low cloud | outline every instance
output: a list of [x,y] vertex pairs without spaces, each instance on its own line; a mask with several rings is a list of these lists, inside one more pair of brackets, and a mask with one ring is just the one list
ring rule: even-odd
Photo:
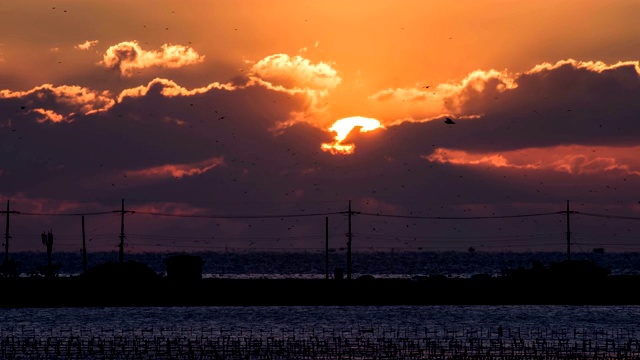
[[176,164],[167,164],[134,171],[130,171],[126,174],[131,177],[154,178],[181,178],[187,176],[193,176],[202,174],[210,170],[219,165],[223,164],[223,159],[217,157],[194,163]]
[[504,168],[538,170],[548,170],[576,175],[585,175],[599,173],[606,173],[622,175],[640,175],[640,160],[627,155],[640,152],[640,147],[597,147],[575,146],[560,146],[545,148],[530,148],[494,153],[473,153],[459,150],[438,148],[424,158],[429,161],[464,166],[470,166],[484,168]]

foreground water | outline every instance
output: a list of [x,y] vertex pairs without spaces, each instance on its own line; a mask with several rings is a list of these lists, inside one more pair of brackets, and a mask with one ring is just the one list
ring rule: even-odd
[[485,329],[510,328],[527,332],[538,329],[583,329],[589,332],[627,330],[636,330],[640,321],[640,306],[571,306],[509,305],[505,306],[301,306],[201,307],[73,308],[0,309],[2,321],[0,328],[5,332],[9,331],[23,333],[54,334],[99,335],[106,332],[124,333],[144,330],[150,334],[171,334],[179,336],[196,335],[213,330],[248,330],[279,333],[288,331],[305,332],[313,330],[342,331],[364,329],[399,329],[403,330],[422,329],[453,329],[460,328]]
[[310,307],[300,306],[268,307],[233,307],[221,307],[0,309],[0,356],[4,359],[303,359],[581,359],[636,359],[640,357],[640,336],[637,326],[640,320],[640,306],[452,306]]

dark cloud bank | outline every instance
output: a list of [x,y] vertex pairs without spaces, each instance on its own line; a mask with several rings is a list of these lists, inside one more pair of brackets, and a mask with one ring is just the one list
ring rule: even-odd
[[[635,216],[637,209],[638,162],[628,164],[625,172],[618,168],[586,173],[561,172],[554,169],[462,164],[427,160],[437,149],[482,154],[577,145],[582,149],[598,146],[629,148],[639,146],[640,88],[637,65],[629,64],[598,71],[571,62],[517,75],[514,88],[499,90],[502,80],[489,78],[482,89],[464,88],[450,109],[457,123],[449,126],[442,121],[408,122],[361,134],[354,130],[348,140],[357,146],[351,155],[333,155],[320,149],[321,143],[332,142],[332,134],[312,124],[300,122],[274,130],[295,112],[311,111],[309,98],[257,85],[212,88],[199,93],[169,96],[164,91],[176,85],[168,81],[153,81],[145,95],[118,97],[94,89],[91,97],[78,90],[43,88],[17,95],[0,96],[0,193],[17,211],[36,213],[75,213],[117,210],[124,198],[128,208],[141,213],[126,216],[128,251],[155,251],[229,247],[323,249],[325,212],[329,218],[331,247],[345,247],[347,226],[345,213],[349,199],[358,214],[353,219],[355,249],[451,249],[521,250],[563,249],[566,226],[563,215],[501,219],[469,220],[411,218],[510,215],[562,211],[569,199],[577,211]],[[74,251],[79,247],[80,221],[78,217],[12,215],[13,249],[40,249],[39,234],[49,228],[60,235],[59,246]],[[574,216],[574,236],[590,250],[589,242],[624,243],[638,226],[628,221]],[[117,249],[120,217],[114,215],[88,216],[89,233],[95,249]],[[187,216],[211,214],[230,216],[261,215],[321,215],[277,218],[195,218]],[[142,212],[180,214],[188,217],[150,216]],[[409,216],[404,218],[373,216],[369,214]]]

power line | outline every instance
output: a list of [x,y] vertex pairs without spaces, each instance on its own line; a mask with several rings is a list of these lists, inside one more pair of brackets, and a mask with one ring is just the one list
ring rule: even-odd
[[20,215],[35,216],[87,216],[100,215],[113,214],[113,211],[104,211],[102,212],[98,212],[76,213],[56,213],[48,212],[50,213],[36,212],[18,212],[16,213]]
[[548,238],[560,235],[565,233],[545,233],[535,234],[513,235],[482,236],[422,236],[400,235],[387,235],[379,234],[355,233],[354,236],[371,238],[384,239],[413,240],[417,241],[430,240],[481,240],[485,239],[488,240],[513,240],[533,238]]
[[575,212],[576,214],[588,216],[597,217],[610,218],[621,219],[636,220],[640,220],[640,217],[623,216],[613,215],[603,214],[593,213]]
[[258,237],[217,237],[219,236],[211,237],[192,237],[170,236],[147,234],[129,234],[128,237],[131,238],[155,240],[165,240],[203,242],[205,241],[210,242],[215,242],[219,241],[232,240],[236,241],[240,240],[251,241],[275,241],[298,240],[309,240],[320,239],[323,237],[319,235],[282,236]]
[[254,219],[277,218],[309,217],[322,216],[341,214],[341,212],[310,213],[308,214],[292,214],[270,215],[208,215],[186,214],[177,214],[167,213],[153,212],[137,211],[134,213],[138,214],[156,216],[174,217],[191,218],[223,219]]
[[[282,214],[232,215],[210,214],[180,214],[160,212],[142,211],[126,211],[131,214],[136,214],[152,216],[191,218],[222,219],[256,219],[279,218],[311,217],[344,214],[347,213],[343,211],[299,214]],[[472,220],[495,219],[516,218],[546,216],[551,215],[566,214],[566,211],[562,211],[539,213],[533,213],[508,215],[468,216],[425,216],[393,214],[362,212],[354,212],[354,214],[377,217],[413,219],[436,220]],[[121,210],[110,211],[84,212],[65,213],[55,212],[36,212],[10,211],[14,215],[37,216],[91,216],[110,215],[121,212]],[[640,217],[626,216],[585,212],[572,211],[572,214],[596,217],[633,220],[640,220]]]
[[543,216],[550,215],[565,214],[565,211],[561,211],[559,212],[537,213],[526,214],[512,215],[503,215],[481,216],[462,216],[458,217],[432,216],[425,216],[403,215],[390,214],[374,213],[360,212],[359,214],[363,215],[379,217],[400,218],[416,219],[439,220],[466,220],[489,219],[512,218]]
[[[544,241],[552,237],[552,234],[461,237],[416,236],[397,236],[377,234],[352,233],[351,228],[351,215],[360,215],[389,218],[433,220],[483,220],[534,217],[567,214],[567,227],[569,223],[569,214],[581,215],[611,219],[640,220],[640,217],[612,215],[586,212],[570,211],[567,202],[567,211],[562,211],[505,215],[471,216],[429,216],[376,213],[352,211],[350,200],[348,211],[306,213],[301,209],[302,213],[292,214],[273,214],[233,215],[209,214],[180,214],[164,212],[124,210],[124,198],[121,209],[110,211],[63,213],[65,212],[30,212],[10,211],[7,203],[7,211],[0,212],[9,214],[33,216],[95,216],[121,214],[120,251],[120,262],[124,255],[124,214],[132,215],[137,214],[143,215],[182,218],[219,219],[275,219],[311,217],[334,215],[349,215],[348,244],[348,279],[350,274],[351,237],[355,235],[370,240],[376,240],[381,239],[410,242],[415,246],[431,240],[431,246],[438,245],[443,241],[460,240],[485,240],[494,245],[507,242],[512,245],[517,242],[529,240]],[[220,237],[205,238],[189,237],[165,237],[161,235],[141,234],[128,234],[135,239],[159,240],[172,239],[183,242],[179,246],[194,247],[200,247],[200,245],[190,245],[184,244],[185,240],[199,242],[216,242],[234,240],[244,240],[240,238]],[[282,237],[274,236],[272,237],[257,237],[245,239],[268,243],[276,241],[303,240],[315,240],[321,238],[317,236],[304,236]],[[97,242],[107,241],[110,235],[97,234],[92,237]],[[567,247],[570,243],[570,239],[576,239],[567,228]],[[5,245],[5,247],[8,242],[8,218]],[[589,234],[580,239],[587,240],[594,234]],[[615,240],[623,240],[625,239],[614,235]],[[529,242],[529,246],[536,245]],[[170,247],[173,245],[162,245]]]

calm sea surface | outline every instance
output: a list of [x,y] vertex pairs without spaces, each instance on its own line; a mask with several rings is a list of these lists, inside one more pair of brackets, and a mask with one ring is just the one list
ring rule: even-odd
[[[505,253],[475,252],[353,252],[352,257],[352,269],[355,276],[369,274],[378,277],[410,277],[416,275],[440,274],[453,277],[468,277],[475,274],[499,275],[506,269],[521,267],[529,268],[534,260],[544,264],[564,260],[567,254],[557,252]],[[346,269],[346,251],[329,253],[329,262],[327,266],[324,252],[285,253],[281,252],[217,252],[189,253],[201,257],[203,261],[203,277],[257,277],[324,278],[328,269],[331,277],[336,268]],[[613,274],[640,274],[640,252],[630,253],[572,253],[572,259],[589,259],[601,266],[610,269]],[[47,254],[42,252],[25,252],[10,254],[12,258],[20,263],[18,270],[24,277],[37,272],[38,267],[47,264]],[[60,264],[60,276],[80,274],[83,270],[83,260],[81,252],[75,253],[53,253],[51,262]],[[146,264],[158,273],[166,272],[164,262],[167,257],[178,253],[137,253],[125,255],[125,261],[132,260]],[[118,252],[87,253],[87,268],[109,261],[118,262]]]

